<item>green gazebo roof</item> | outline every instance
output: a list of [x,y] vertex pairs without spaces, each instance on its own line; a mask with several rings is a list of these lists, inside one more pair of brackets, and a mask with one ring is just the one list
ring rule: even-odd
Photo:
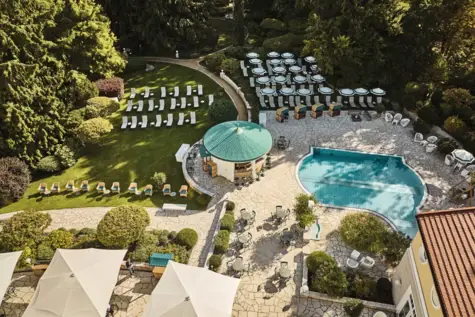
[[272,146],[272,138],[268,130],[257,124],[245,121],[229,121],[217,125],[209,129],[203,137],[203,144],[206,149],[212,156],[225,161],[236,162],[246,162],[254,160],[269,152]]

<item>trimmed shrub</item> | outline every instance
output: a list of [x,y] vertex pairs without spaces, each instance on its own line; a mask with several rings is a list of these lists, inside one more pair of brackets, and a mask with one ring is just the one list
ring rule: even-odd
[[465,122],[456,116],[449,116],[444,122],[444,129],[451,134],[456,138],[461,139],[463,138],[467,135],[468,131],[467,124],[466,126]]
[[222,61],[220,68],[227,74],[230,75],[235,75],[239,74],[240,68],[240,64],[238,60],[233,58],[228,58]]
[[227,214],[225,214],[221,220],[220,229],[222,230],[226,230],[230,232],[234,231],[235,220],[233,215]]
[[52,259],[54,255],[54,251],[48,243],[40,243],[38,246],[36,256],[38,260],[50,260]]
[[217,254],[224,254],[228,251],[229,247],[229,241],[230,235],[229,231],[225,230],[220,230],[217,235],[215,241],[214,253]]
[[68,130],[73,130],[77,128],[84,122],[85,114],[85,108],[81,108],[70,111],[66,119],[65,126]]
[[0,158],[0,206],[6,205],[12,202],[18,201],[24,194],[30,182],[31,178],[30,172],[27,165],[17,158],[9,157]]
[[190,252],[185,246],[170,243],[166,246],[159,246],[156,250],[155,252],[160,253],[168,253],[173,254],[173,261],[184,264],[188,263]]
[[140,245],[136,247],[136,249],[130,254],[130,258],[137,262],[148,262],[151,255],[156,252],[158,246],[154,245]]
[[234,211],[235,207],[235,203],[232,201],[228,201],[226,207],[226,211]]
[[80,229],[76,235],[77,237],[83,235],[95,235],[97,234],[97,230],[94,228],[83,228],[81,229]]
[[306,261],[309,273],[311,273],[311,281],[310,290],[325,293],[331,296],[338,297],[343,296],[348,285],[345,274],[338,266],[335,260],[325,252],[321,251],[314,251],[307,257]]
[[181,230],[180,230],[177,235],[175,239],[176,243],[180,245],[184,246],[189,250],[191,250],[196,244],[198,239],[198,235],[196,231],[190,228],[185,228]]
[[161,187],[166,183],[167,179],[167,175],[165,173],[161,172],[155,172],[153,176],[151,178],[152,182],[159,188],[163,188]]
[[223,52],[220,52],[209,55],[207,55],[204,60],[204,63],[207,68],[211,71],[217,73],[221,72],[221,65],[226,58],[226,57]]
[[296,201],[294,205],[294,211],[296,215],[296,218],[302,228],[311,225],[315,221],[315,217],[313,213],[313,209],[308,206],[310,200],[314,201],[316,205],[317,201],[313,195],[300,194],[296,196]]
[[101,96],[112,97],[117,97],[119,100],[123,98],[124,92],[124,82],[122,78],[116,77],[112,77],[114,78],[102,79],[95,82],[95,83],[99,91],[99,95]]
[[260,27],[263,29],[276,31],[285,32],[287,29],[285,23],[277,19],[271,18],[267,18],[263,20],[262,20],[260,24]]
[[213,254],[209,259],[209,267],[211,271],[217,272],[219,269],[222,263],[222,256],[217,254]]
[[85,144],[93,144],[98,142],[100,137],[105,134],[111,132],[113,127],[111,123],[107,120],[102,118],[94,118],[85,121],[76,129],[77,137]]
[[213,103],[209,106],[208,115],[211,121],[216,124],[228,121],[236,120],[238,113],[232,101],[227,99],[218,99]]
[[288,21],[288,27],[290,32],[299,34],[304,33],[305,33],[306,29],[308,26],[307,20],[306,19],[302,19],[298,18],[296,19],[295,19]]
[[209,196],[205,194],[200,194],[197,198],[197,203],[202,206],[207,206],[210,200],[210,196]]
[[347,301],[343,304],[343,305],[345,312],[349,317],[359,317],[364,308],[364,306],[362,302],[360,300],[356,299],[351,299]]
[[114,100],[107,97],[95,97],[88,100],[85,110],[85,118],[90,119],[100,117],[105,117],[116,111],[118,111],[120,107],[120,104]]
[[73,244],[74,235],[71,232],[58,229],[59,230],[54,230],[49,233],[46,242],[50,245],[53,250],[55,250],[58,248],[71,248]]
[[339,231],[342,238],[345,243],[352,248],[365,252],[374,252],[376,253],[382,249],[383,240],[381,241],[383,235],[388,232],[386,225],[377,217],[368,213],[363,213],[359,212],[357,213],[349,214],[343,218],[340,224]]
[[261,46],[267,51],[279,51],[283,52],[288,51],[296,51],[302,45],[303,41],[303,36],[299,35],[296,35],[292,33],[289,33],[276,37],[266,39]]
[[59,162],[63,168],[68,168],[74,166],[77,162],[75,153],[69,146],[62,144],[64,145],[58,145],[55,152],[55,155]]
[[376,285],[376,290],[375,292],[372,300],[383,303],[389,304],[393,304],[392,287],[392,283],[386,278],[381,278],[377,280]]
[[435,125],[440,124],[442,121],[439,115],[437,110],[432,104],[428,103],[429,104],[425,104],[418,107],[417,114],[421,119],[430,124]]
[[369,276],[365,274],[359,272],[355,274],[347,274],[347,278],[349,286],[348,289],[348,297],[357,297],[363,299],[370,299],[371,295],[375,292],[376,282]]
[[97,239],[97,235],[95,234],[89,234],[87,235],[79,235],[74,242],[71,248],[74,249],[97,248],[104,248],[104,245]]
[[38,163],[37,166],[37,170],[43,172],[50,173],[54,173],[58,172],[62,170],[62,165],[57,157],[52,155],[50,156],[46,156],[41,159]]
[[445,155],[449,154],[454,150],[458,148],[457,142],[452,139],[446,138],[444,138],[439,141],[437,145],[437,149],[441,154]]
[[148,213],[144,208],[130,205],[123,205],[110,210],[99,223],[97,229],[97,236],[99,241],[107,247],[118,248],[127,248],[132,243],[140,239],[144,233],[146,228],[150,223],[150,218]]
[[413,125],[414,131],[420,133],[424,134],[428,134],[430,132],[431,128],[427,123],[420,119],[417,119],[414,123]]
[[171,231],[170,233],[169,231],[168,238],[169,240],[173,240],[176,239],[177,233],[176,231]]
[[160,236],[158,240],[159,245],[164,246],[166,246],[167,245],[169,241],[167,236]]
[[52,220],[50,215],[48,213],[44,213],[32,210],[17,213],[7,220],[3,225],[2,231],[0,233],[0,240],[4,247],[6,247],[6,251],[10,251],[24,249],[24,247],[29,247],[36,250],[36,245],[42,241],[43,236],[43,232],[50,224]]

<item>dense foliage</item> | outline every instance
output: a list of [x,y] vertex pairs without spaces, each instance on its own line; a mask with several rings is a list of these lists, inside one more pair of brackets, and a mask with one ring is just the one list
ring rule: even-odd
[[130,205],[126,205],[122,206],[116,207],[107,212],[103,218],[99,223],[97,229],[97,236],[99,241],[107,247],[120,248],[127,248],[132,243],[140,239],[144,232],[146,227],[150,224],[150,218],[148,212],[143,208]]
[[222,256],[217,254],[213,254],[209,259],[208,261],[209,265],[209,268],[213,271],[217,272],[220,267],[222,263]]
[[124,83],[123,79],[118,77],[113,78],[100,79],[95,83],[98,89],[101,96],[110,97],[110,98],[117,97],[119,100],[123,98],[124,92]]
[[165,173],[161,172],[155,172],[153,176],[151,178],[152,182],[158,187],[156,188],[162,188],[162,186],[166,183],[167,179],[167,177]]
[[236,120],[238,113],[234,104],[231,100],[225,99],[216,100],[209,106],[208,115],[211,121],[216,124],[223,122],[229,121]]
[[311,273],[311,281],[310,290],[327,294],[331,296],[338,297],[343,296],[348,285],[345,274],[338,266],[335,260],[325,252],[321,251],[314,251],[307,257],[306,262],[309,273]]
[[50,173],[54,173],[59,172],[62,168],[62,166],[59,160],[56,156],[50,155],[51,156],[46,156],[41,159],[38,163],[37,166],[37,170],[43,172]]
[[234,231],[235,220],[233,215],[228,213],[226,213],[222,218],[221,220],[220,227],[221,230],[226,230],[230,232]]
[[119,110],[120,104],[112,99],[105,97],[95,97],[88,100],[86,104],[85,113],[85,118],[90,119],[100,117],[105,117],[118,110]]
[[215,244],[214,253],[217,254],[224,254],[228,251],[229,247],[230,233],[228,230],[220,230],[217,235],[215,240]]
[[312,195],[300,194],[296,196],[296,201],[294,205],[294,212],[296,216],[297,220],[302,228],[311,225],[315,220],[315,216],[313,212],[313,209],[309,207],[309,201],[313,201],[316,205],[317,199]]
[[130,255],[133,260],[137,262],[148,262],[150,257],[154,253],[166,253],[173,254],[173,260],[180,263],[187,263],[189,258],[190,252],[186,247],[175,243],[170,237],[170,233],[166,230],[154,230],[151,232],[145,232],[139,240],[135,249]]
[[186,228],[181,230],[177,233],[176,239],[175,239],[177,244],[185,246],[188,250],[191,250],[196,244],[198,240],[198,235],[196,231],[190,228]]
[[112,124],[108,120],[101,117],[90,119],[82,122],[79,126],[75,131],[79,140],[84,144],[93,144],[98,142],[100,137],[105,134],[109,133],[113,128]]
[[31,177],[28,166],[17,158],[6,157],[4,158],[0,158],[0,206],[19,200],[25,192],[29,184]]

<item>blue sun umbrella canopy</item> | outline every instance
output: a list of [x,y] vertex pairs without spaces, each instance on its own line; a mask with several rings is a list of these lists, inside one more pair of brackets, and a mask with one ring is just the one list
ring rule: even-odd
[[252,73],[258,75],[262,75],[266,73],[266,70],[264,68],[258,67],[259,68],[254,68],[252,69]]
[[256,53],[254,52],[250,52],[246,54],[246,57],[250,59],[258,58],[260,56]]
[[264,77],[260,77],[256,78],[256,82],[260,84],[265,84],[269,82],[270,82],[270,78],[267,76],[262,76]]
[[270,62],[271,65],[280,65],[282,62],[282,60],[278,59],[271,59]]
[[297,76],[296,76],[293,78],[294,82],[299,83],[303,83],[307,81],[307,78],[303,76],[299,75]]
[[322,88],[318,88],[318,91],[322,94],[326,94],[328,95],[333,93],[333,89],[332,89],[329,87],[320,87]]
[[305,62],[310,63],[315,63],[316,61],[316,59],[312,56],[308,56],[304,58]]
[[309,89],[303,88],[302,89],[298,89],[297,93],[299,94],[297,95],[306,96],[311,95],[311,91]]
[[263,88],[265,89],[261,89],[262,96],[263,95],[273,95],[275,92],[275,90],[271,88]]
[[282,74],[286,72],[286,68],[281,66],[278,66],[273,68],[273,72],[277,74]]
[[341,96],[353,96],[355,94],[354,90],[347,88],[342,88],[344,89],[340,89],[339,92]]
[[207,151],[212,156],[225,161],[234,162],[247,162],[252,161],[261,157],[270,151],[272,147],[272,137],[268,130],[255,123],[244,121],[229,121],[214,126],[207,131],[203,138],[203,145]]
[[357,88],[353,91],[358,95],[368,95],[369,93],[369,91],[367,89],[363,88]]
[[299,72],[303,69],[299,66],[295,65],[290,67],[289,66],[289,71],[298,73]]
[[280,57],[280,54],[278,52],[272,51],[274,52],[270,52],[266,55],[271,58],[276,58]]
[[292,95],[294,93],[294,89],[293,89],[289,87],[285,87],[281,89],[280,92],[283,95]]
[[378,96],[382,96],[386,94],[386,93],[383,89],[379,88],[373,88],[375,89],[371,89],[371,93],[374,95]]
[[322,76],[318,74],[317,75],[313,75],[311,76],[311,80],[318,83],[321,83],[325,81],[325,78]]
[[249,62],[249,63],[254,64],[262,64],[262,60],[261,60],[257,58],[252,58],[254,59],[250,59]]
[[288,59],[284,59],[284,64],[289,65],[294,65],[296,62],[296,60],[292,58],[286,58]]
[[276,76],[274,79],[276,83],[282,83],[286,82],[286,77],[279,75],[280,76]]
[[289,59],[294,58],[294,54],[289,52],[286,52],[281,54],[282,58],[287,59]]

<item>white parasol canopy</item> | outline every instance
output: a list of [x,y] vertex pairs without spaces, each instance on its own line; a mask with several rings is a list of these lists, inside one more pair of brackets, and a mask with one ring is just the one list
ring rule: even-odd
[[299,75],[298,75],[293,78],[294,82],[299,83],[303,83],[307,81],[307,78],[303,76]]
[[257,58],[252,58],[254,59],[250,59],[249,62],[249,63],[254,64],[262,64],[262,60],[261,60]]
[[18,252],[0,253],[0,268],[2,268],[0,272],[0,303],[2,301],[7,289],[11,282],[12,275],[18,260],[22,253],[22,251],[16,251]]
[[278,59],[271,59],[270,62],[271,65],[280,65],[282,62],[282,60]]
[[311,95],[311,91],[310,90],[305,88],[300,88],[302,89],[298,89],[297,92],[299,95],[304,96]]
[[169,260],[166,270],[150,296],[149,304],[144,315],[146,317],[228,317],[232,315],[232,309],[235,296],[240,280],[220,274],[211,271],[203,268],[177,263]]
[[299,72],[303,69],[299,66],[295,65],[290,67],[289,66],[289,71],[298,73]]
[[270,82],[270,78],[267,76],[262,76],[264,77],[260,77],[256,78],[256,82],[260,84],[265,84],[269,82]]
[[323,88],[318,88],[318,91],[322,94],[331,94],[333,93],[333,89],[332,89],[329,87],[321,87]]
[[250,52],[246,54],[246,57],[251,59],[256,58],[260,57],[259,56],[257,53],[253,52]]
[[375,89],[371,89],[371,93],[374,95],[378,96],[382,96],[386,94],[386,93],[383,89],[379,88],[373,88]]
[[466,164],[472,163],[475,159],[472,153],[469,152],[463,149],[456,149],[451,153],[454,158],[461,163]]
[[90,248],[77,250],[57,249],[48,268],[41,278],[31,301],[22,317],[101,317],[105,316],[111,295],[117,282],[117,278],[126,250],[103,250]]
[[353,96],[355,94],[354,90],[348,88],[344,88],[339,90],[340,95],[345,96]]
[[264,68],[258,67],[256,68],[254,68],[251,70],[253,74],[260,75],[262,75],[266,73],[266,70]]
[[274,79],[276,83],[282,83],[286,82],[286,77],[279,75],[280,76],[276,76]]
[[271,58],[276,58],[280,57],[280,54],[278,52],[272,51],[274,52],[270,52],[266,55]]
[[286,95],[290,95],[294,93],[294,89],[293,89],[289,87],[283,87],[280,91],[281,94]]
[[294,58],[294,54],[289,52],[286,52],[281,54],[282,58],[287,59],[289,59]]
[[311,80],[316,82],[320,83],[325,81],[325,78],[322,76],[318,74],[317,75],[313,75],[311,76]]
[[303,59],[308,63],[315,63],[316,61],[316,59],[312,56],[308,56]]
[[286,72],[286,68],[281,66],[278,66],[273,68],[273,72],[277,74],[281,74]]
[[354,90],[356,94],[361,95],[365,95],[369,94],[369,91],[367,89],[363,88],[357,88]]
[[314,64],[315,65],[311,65],[310,68],[311,70],[316,71],[318,70],[318,65]]
[[275,92],[275,90],[271,88],[263,88],[262,90],[261,88],[261,93],[264,95],[273,95]]
[[286,58],[288,59],[284,59],[284,64],[289,65],[294,65],[296,62],[296,60],[292,58]]

